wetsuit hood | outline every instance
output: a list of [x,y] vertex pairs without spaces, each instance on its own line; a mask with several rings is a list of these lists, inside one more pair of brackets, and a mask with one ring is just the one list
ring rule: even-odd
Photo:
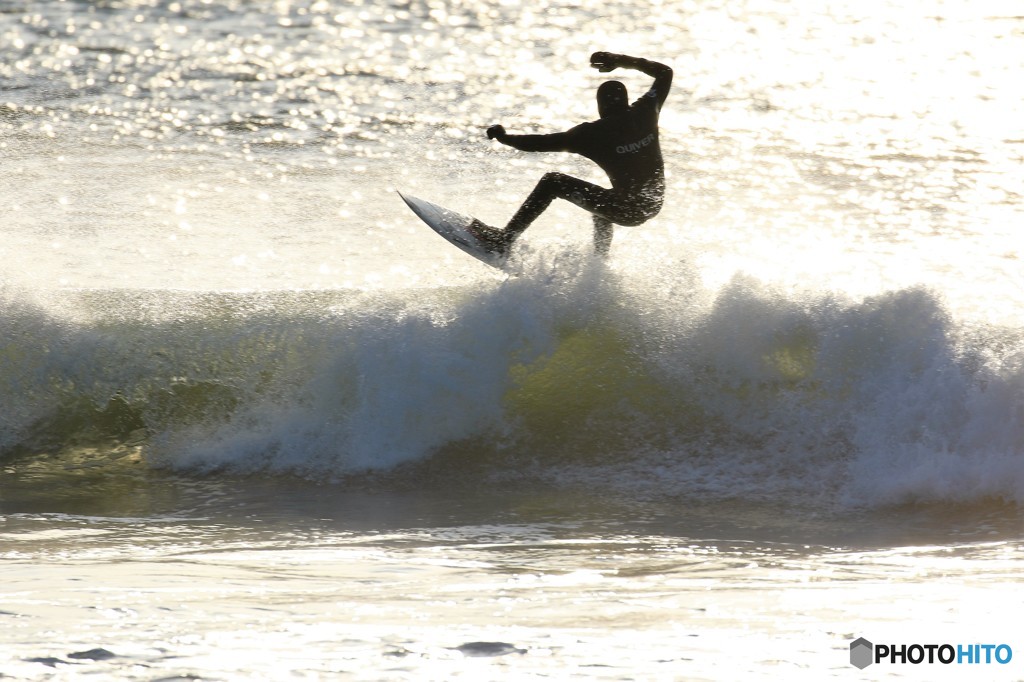
[[606,81],[600,85],[597,91],[597,101],[600,118],[604,118],[626,112],[629,107],[627,90],[624,84],[619,81]]

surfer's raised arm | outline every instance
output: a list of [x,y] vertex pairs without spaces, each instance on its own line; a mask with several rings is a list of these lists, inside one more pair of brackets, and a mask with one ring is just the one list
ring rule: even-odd
[[617,68],[624,68],[637,70],[655,79],[654,83],[644,97],[655,97],[660,110],[667,97],[672,84],[673,72],[671,68],[664,64],[642,58],[619,54],[599,51],[592,54],[590,58],[590,63],[592,67],[603,73],[610,72]]
[[[661,109],[667,97],[672,84],[673,72],[669,66],[652,60],[598,50],[590,56],[590,65],[602,73],[610,72],[618,68],[623,68],[637,70],[655,79],[653,84],[644,97],[654,97],[657,103],[657,109]],[[508,134],[502,125],[492,125],[487,130],[487,137],[519,150],[529,152],[558,152],[571,151],[572,131],[547,134],[532,134],[524,135]]]

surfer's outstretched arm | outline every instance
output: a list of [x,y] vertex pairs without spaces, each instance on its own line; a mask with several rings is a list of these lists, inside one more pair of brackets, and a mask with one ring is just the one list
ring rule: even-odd
[[569,136],[567,132],[563,132],[548,134],[534,134],[522,135],[508,134],[502,125],[494,125],[487,129],[487,138],[496,140],[501,143],[519,150],[529,152],[558,152],[569,151]]
[[591,66],[602,72],[610,72],[617,68],[625,68],[637,70],[655,79],[654,83],[645,96],[656,97],[659,110],[664,103],[671,86],[673,75],[672,69],[664,64],[646,59],[608,52],[594,52],[590,59]]

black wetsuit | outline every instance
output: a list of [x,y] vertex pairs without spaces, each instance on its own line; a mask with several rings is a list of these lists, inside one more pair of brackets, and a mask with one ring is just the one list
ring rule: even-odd
[[596,162],[609,177],[612,187],[608,189],[562,173],[547,173],[506,226],[505,232],[509,240],[513,240],[545,210],[555,198],[563,198],[594,214],[595,237],[599,252],[605,252],[610,245],[612,224],[631,226],[638,225],[657,215],[662,206],[665,188],[664,165],[659,143],[658,126],[659,115],[671,84],[671,69],[655,62],[637,60],[631,67],[657,77],[654,86],[642,97],[619,113],[578,125],[565,132],[543,135],[504,135],[499,141],[522,151],[556,151],[576,153]]

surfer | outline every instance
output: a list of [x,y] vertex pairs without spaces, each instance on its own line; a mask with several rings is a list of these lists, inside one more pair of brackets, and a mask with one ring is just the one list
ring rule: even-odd
[[658,214],[662,206],[665,188],[664,167],[658,139],[658,117],[669,91],[673,75],[672,69],[664,64],[640,58],[607,52],[595,52],[590,58],[590,65],[602,73],[624,68],[637,70],[655,79],[650,91],[630,105],[626,86],[618,81],[606,81],[597,89],[598,120],[580,124],[564,132],[526,135],[508,134],[502,125],[492,125],[487,131],[488,138],[522,151],[533,152],[569,152],[581,155],[597,163],[607,175],[612,185],[611,190],[559,172],[547,172],[502,231],[474,220],[468,228],[491,252],[504,257],[521,233],[557,198],[565,199],[593,214],[595,252],[603,256],[609,252],[613,235],[613,224],[628,226],[639,225]]

